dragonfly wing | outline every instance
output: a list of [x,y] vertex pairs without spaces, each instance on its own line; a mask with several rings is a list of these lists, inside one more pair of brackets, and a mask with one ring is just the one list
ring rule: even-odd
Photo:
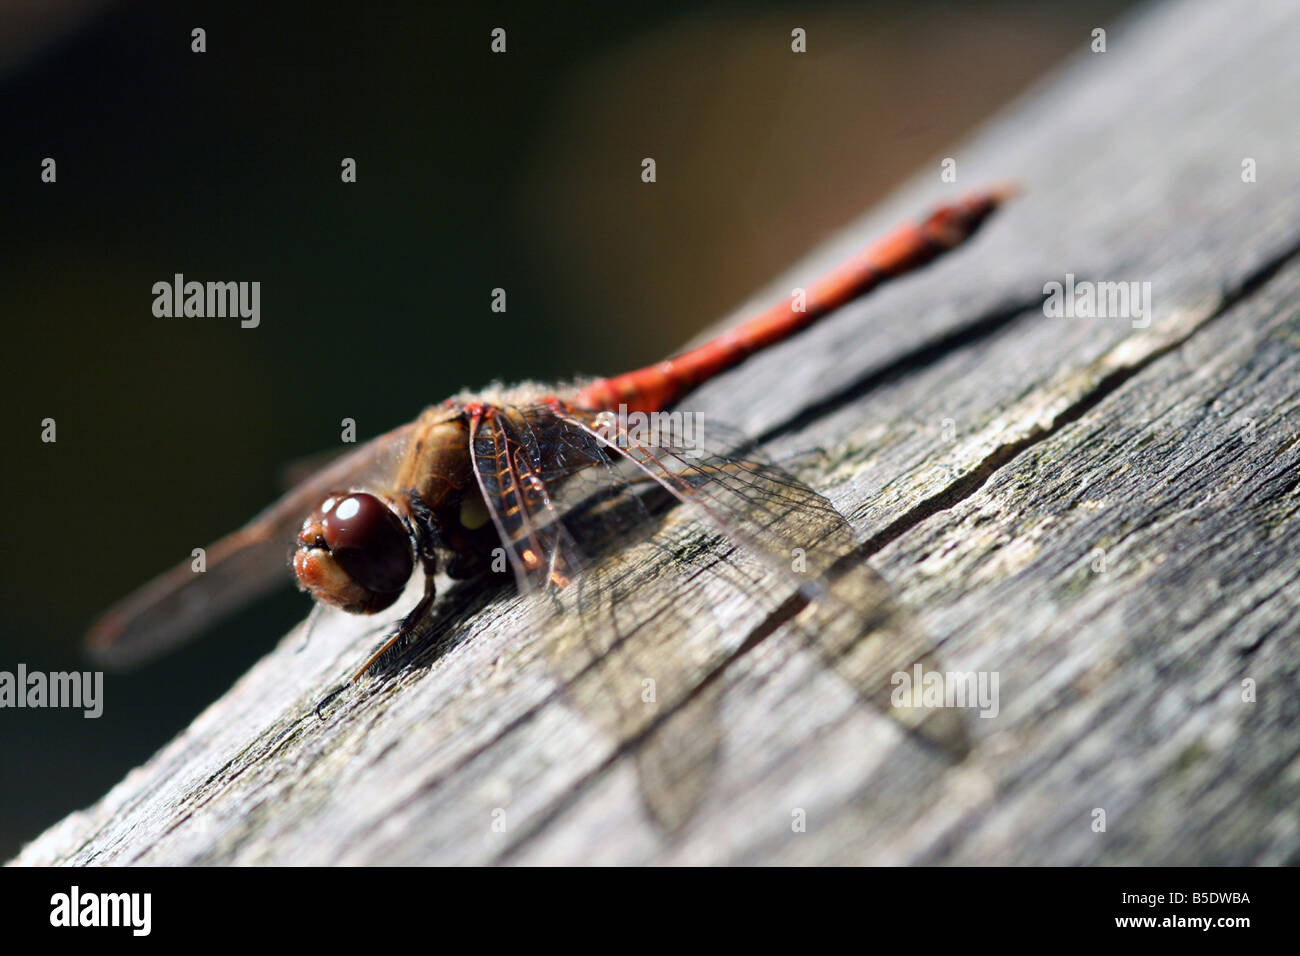
[[583,646],[552,655],[552,666],[561,672],[566,698],[630,752],[636,770],[639,793],[648,816],[665,833],[673,837],[685,828],[707,796],[720,755],[723,734],[721,708],[726,684],[712,679],[734,650],[713,605],[719,582],[681,558],[681,547],[691,530],[680,522],[656,528],[653,535],[602,557],[586,569],[562,600],[573,599],[574,612],[560,616],[566,635]]
[[231,612],[293,580],[288,563],[296,533],[304,518],[332,491],[385,487],[395,470],[415,425],[409,424],[370,441],[293,489],[240,529],[206,549],[203,572],[195,570],[191,561],[183,562],[115,604],[92,625],[87,636],[87,649],[96,660],[111,667],[129,667],[171,649]]
[[[584,470],[608,468],[612,458],[578,432],[582,448],[568,440],[573,429],[566,425],[558,429],[548,407],[492,406],[471,414],[470,437],[474,475],[521,592],[563,589],[589,561],[570,529],[573,520],[552,497]],[[621,488],[620,482],[610,481],[610,487]]]
[[557,417],[549,405],[485,409],[470,418],[474,465],[479,484],[522,591],[544,592],[548,599],[534,607],[542,613],[534,633],[567,700],[617,742],[635,742],[634,759],[646,812],[662,831],[676,834],[690,819],[707,791],[719,750],[720,726],[716,709],[721,693],[696,693],[710,671],[726,657],[721,634],[699,579],[687,581],[692,561],[682,558],[681,541],[690,531],[652,520],[672,501],[634,467],[579,428]]
[[277,476],[279,487],[282,491],[287,492],[310,480],[317,474],[349,454],[349,448],[345,447],[327,449],[292,460],[281,468]]
[[691,421],[688,411],[661,418],[650,436],[637,433],[613,417],[561,405],[555,414],[625,459],[719,533],[761,562],[772,575],[789,583],[793,596],[775,620],[849,683],[861,701],[886,714],[952,756],[963,757],[969,745],[961,712],[893,706],[894,677],[920,664],[924,670],[941,670],[933,656],[933,642],[895,600],[887,583],[866,564],[850,526],[828,500],[774,464],[743,434],[716,422]]
[[[648,816],[664,834],[675,836],[688,824],[707,795],[721,748],[722,684],[710,684],[710,675],[723,665],[731,650],[713,603],[719,589],[706,568],[705,554],[688,543],[696,536],[689,522],[645,520],[650,510],[638,500],[638,490],[625,484],[615,461],[580,473],[558,488],[553,503],[564,510],[572,533],[587,545],[582,571],[567,588],[553,590],[552,631],[543,637],[546,655],[566,700],[628,753],[636,770],[639,793]],[[605,495],[596,486],[606,484]]]
[[[512,566],[524,590],[545,590],[551,599],[535,633],[568,701],[610,735],[634,762],[643,803],[660,830],[672,836],[686,827],[707,794],[722,747],[721,709],[731,660],[778,630],[846,681],[859,699],[956,755],[965,751],[963,721],[905,712],[891,706],[892,675],[926,658],[931,643],[893,599],[886,583],[856,555],[857,542],[848,524],[826,499],[772,464],[736,431],[711,425],[708,442],[686,442],[683,435],[660,433],[651,441],[611,429],[605,417],[555,404],[486,409],[471,429],[476,474]],[[699,535],[700,518],[714,534]]]

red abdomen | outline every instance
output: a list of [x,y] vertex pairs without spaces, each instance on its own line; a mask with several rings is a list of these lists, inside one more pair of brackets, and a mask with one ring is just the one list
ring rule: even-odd
[[844,304],[870,291],[882,282],[922,266],[970,237],[1012,190],[1006,188],[983,191],[951,205],[940,207],[921,223],[903,225],[807,288],[801,298],[779,303],[707,343],[668,360],[615,377],[599,380],[580,391],[573,401],[580,407],[596,410],[658,411],[672,405],[708,379],[740,363],[748,356],[794,335]]

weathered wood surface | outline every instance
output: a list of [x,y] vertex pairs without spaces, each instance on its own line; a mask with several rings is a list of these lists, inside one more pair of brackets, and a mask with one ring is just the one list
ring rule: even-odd
[[[682,598],[707,626],[651,647],[602,647],[527,630],[510,596],[465,593],[439,637],[413,649],[398,672],[357,687],[322,724],[310,706],[373,642],[360,623],[334,617],[302,655],[292,634],[173,742],[86,812],[72,815],[24,849],[18,863],[474,863],[478,862],[1277,863],[1300,861],[1300,283],[1300,10],[1295,3],[1218,4],[1164,4],[1109,32],[1107,53],[1084,55],[954,155],[963,186],[1015,178],[1026,192],[967,249],[848,308],[813,331],[709,385],[695,406],[766,437],[777,456],[799,453],[800,476],[835,502],[950,670],[999,674],[999,716],[966,720],[971,750],[956,760],[860,702],[846,680],[784,626],[767,634],[711,584]],[[1042,286],[1069,273],[1086,280],[1152,282],[1150,327],[1121,318],[1045,318]],[[758,297],[781,296],[899,218],[913,217],[948,191],[930,171]],[[603,667],[621,653],[661,677],[659,702],[639,717],[610,704]],[[1257,161],[1258,183],[1241,181],[1244,158]],[[806,812],[807,832],[792,832],[794,810]]]

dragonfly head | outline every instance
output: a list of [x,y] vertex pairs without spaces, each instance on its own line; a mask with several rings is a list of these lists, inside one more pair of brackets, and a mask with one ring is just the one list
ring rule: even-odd
[[361,491],[328,496],[305,521],[299,533],[293,563],[301,587],[319,601],[355,613],[372,613],[387,609],[401,594],[414,568],[413,549],[410,533],[392,508],[376,496]]

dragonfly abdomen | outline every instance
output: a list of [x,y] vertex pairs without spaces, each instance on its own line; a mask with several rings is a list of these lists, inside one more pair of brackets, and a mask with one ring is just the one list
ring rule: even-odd
[[701,346],[670,359],[615,377],[600,380],[579,391],[573,400],[577,406],[593,410],[659,411],[671,406],[707,380],[736,365],[754,353],[789,338],[841,306],[865,294],[888,279],[922,266],[968,239],[1012,191],[1009,187],[979,192],[953,204],[942,206],[920,223],[904,225],[872,245],[811,286]]

